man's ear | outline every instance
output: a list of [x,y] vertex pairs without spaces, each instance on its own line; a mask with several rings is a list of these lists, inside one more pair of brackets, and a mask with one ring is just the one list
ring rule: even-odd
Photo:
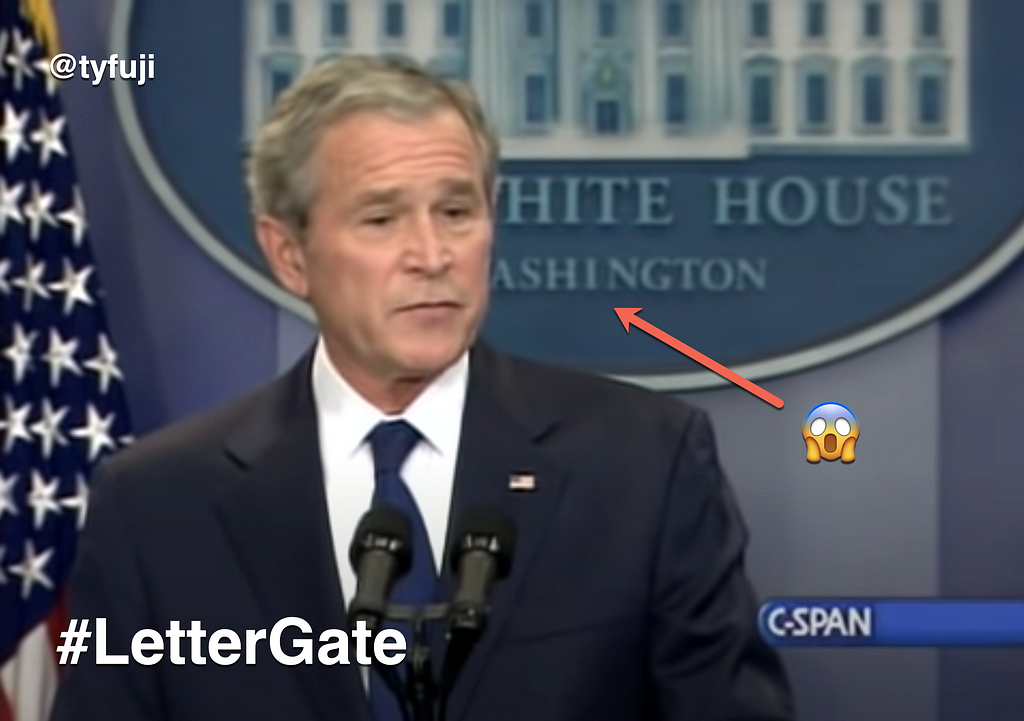
[[303,299],[307,299],[308,291],[308,283],[305,260],[300,240],[285,224],[275,218],[263,215],[256,218],[255,231],[260,248],[275,278],[286,290]]

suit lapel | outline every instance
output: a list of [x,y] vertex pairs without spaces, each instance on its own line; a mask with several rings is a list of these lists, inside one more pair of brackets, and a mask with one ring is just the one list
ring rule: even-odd
[[[218,512],[264,612],[268,629],[280,619],[294,615],[312,624],[314,644],[324,628],[348,629],[325,499],[314,403],[312,396],[309,355],[271,389],[268,398],[254,410],[248,420],[229,441],[228,452],[244,469],[241,481],[231,485],[220,499]],[[368,719],[358,668],[350,654],[351,665],[322,665],[315,659],[311,665],[301,664],[291,667],[320,719]]]
[[[453,544],[463,515],[472,508],[490,508],[505,513],[516,525],[516,541],[510,575],[492,587],[491,608],[488,626],[459,677],[449,702],[449,720],[458,721],[466,713],[476,687],[500,636],[516,605],[516,599],[542,546],[566,479],[563,473],[538,443],[551,428],[555,419],[533,407],[513,378],[511,364],[482,345],[473,351],[449,523],[447,548]],[[450,598],[453,588],[453,571],[446,557],[443,582],[445,598]],[[517,490],[510,488],[511,477],[520,475],[534,478],[534,487]]]

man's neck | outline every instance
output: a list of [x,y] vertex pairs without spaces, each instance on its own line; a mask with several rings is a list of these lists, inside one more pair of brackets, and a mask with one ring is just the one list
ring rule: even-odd
[[412,377],[375,375],[367,373],[345,359],[343,353],[332,348],[330,344],[325,342],[326,355],[334,369],[351,387],[356,392],[370,404],[386,415],[392,416],[399,415],[407,409],[441,373]]
[[399,379],[371,384],[359,385],[349,380],[353,388],[375,407],[387,416],[397,416],[406,410],[422,393],[436,376],[427,378],[415,379]]

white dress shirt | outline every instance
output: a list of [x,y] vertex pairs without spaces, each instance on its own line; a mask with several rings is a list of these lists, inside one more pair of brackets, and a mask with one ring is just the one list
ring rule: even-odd
[[397,417],[387,416],[360,396],[334,368],[326,353],[321,339],[316,350],[312,371],[313,392],[318,416],[319,442],[333,542],[346,606],[350,603],[356,589],[356,577],[349,561],[349,548],[358,523],[370,507],[375,485],[373,460],[366,436],[379,422],[401,418],[413,425],[424,438],[409,454],[401,474],[418,505],[428,532],[436,569],[443,565],[449,508],[452,492],[468,373],[468,353],[464,355],[424,390],[403,414]]

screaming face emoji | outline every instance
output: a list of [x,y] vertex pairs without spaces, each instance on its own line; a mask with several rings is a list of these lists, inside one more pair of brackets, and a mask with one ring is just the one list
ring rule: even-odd
[[825,403],[814,407],[806,417],[802,427],[807,452],[806,457],[808,462],[817,463],[823,458],[830,461],[839,458],[846,464],[855,461],[855,447],[859,434],[859,423],[851,410],[838,403]]

